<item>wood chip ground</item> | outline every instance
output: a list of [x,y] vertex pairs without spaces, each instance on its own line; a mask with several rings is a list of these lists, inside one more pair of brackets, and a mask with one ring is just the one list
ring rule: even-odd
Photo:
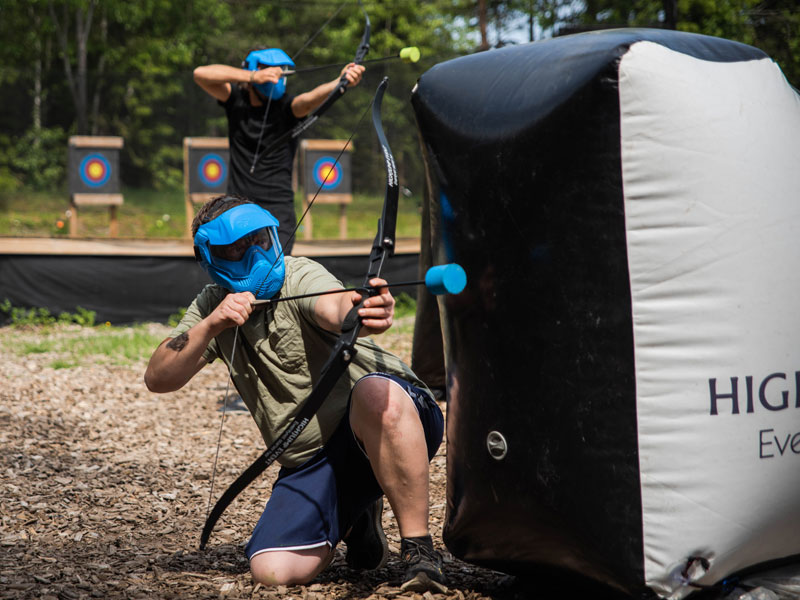
[[[274,466],[240,495],[221,518],[205,552],[198,551],[199,536],[206,514],[227,375],[220,363],[207,366],[183,390],[165,395],[150,394],[143,383],[144,360],[125,366],[94,365],[54,369],[50,353],[17,354],[6,346],[0,366],[0,486],[0,598],[74,599],[85,598],[292,598],[305,600],[351,598],[370,600],[424,597],[400,592],[399,536],[388,504],[383,519],[392,552],[388,567],[374,572],[357,572],[347,568],[340,550],[333,564],[308,586],[265,588],[253,584],[242,548],[265,503],[278,468]],[[228,412],[221,434],[214,498],[265,448],[248,413]],[[508,584],[508,576],[451,559],[446,568],[452,584],[449,594],[436,597],[477,600],[491,597]],[[431,533],[440,544],[445,504],[445,465],[443,451],[432,461]],[[383,341],[408,360],[411,340],[395,333]],[[1,328],[0,340],[19,336],[19,330]],[[91,330],[66,329],[60,335],[91,335]]]
[[[227,374],[219,362],[204,368],[183,390],[165,395],[150,394],[143,383],[144,359],[125,366],[109,366],[101,357],[85,366],[54,369],[51,353],[18,353],[19,330],[0,327],[0,383],[0,599],[67,600],[90,598],[129,599],[356,599],[471,600],[541,598],[599,598],[598,594],[576,594],[562,583],[556,590],[539,581],[535,585],[460,561],[445,553],[450,588],[448,594],[402,594],[399,589],[402,573],[398,555],[400,538],[389,506],[382,517],[392,553],[387,567],[373,572],[355,572],[346,566],[341,549],[330,567],[308,586],[266,588],[253,584],[242,549],[267,499],[277,470],[275,466],[242,493],[221,518],[205,552],[198,549],[199,536],[206,515]],[[263,451],[264,445],[248,413],[228,412],[222,431],[214,494],[215,500],[233,479]],[[440,548],[446,498],[444,443],[431,467],[431,530]],[[380,341],[407,361],[410,357],[410,336],[389,332]],[[93,329],[66,328],[28,333],[32,341],[43,335],[92,335]],[[151,329],[166,336],[167,327],[152,324]]]

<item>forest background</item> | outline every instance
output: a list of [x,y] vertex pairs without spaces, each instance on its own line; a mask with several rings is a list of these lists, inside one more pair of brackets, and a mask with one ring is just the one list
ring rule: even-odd
[[[330,0],[22,0],[0,1],[0,185],[0,210],[4,198],[28,190],[44,190],[66,195],[67,140],[70,135],[111,135],[124,137],[120,169],[123,186],[172,191],[183,187],[182,140],[188,136],[226,136],[224,111],[192,81],[194,67],[215,62],[238,66],[251,47],[283,47],[292,56],[330,18],[330,22],[296,60],[298,68],[351,61],[364,29],[364,17],[356,2]],[[797,0],[429,0],[363,1],[372,23],[370,58],[396,55],[402,47],[418,46],[423,56],[418,64],[404,64],[399,60],[371,63],[363,84],[340,101],[305,135],[316,138],[346,138],[351,134],[383,75],[391,79],[383,107],[384,125],[398,163],[401,182],[409,193],[421,199],[424,174],[409,96],[417,78],[435,64],[466,54],[596,28],[638,26],[671,28],[737,40],[763,49],[780,65],[790,83],[800,85],[800,9]],[[377,194],[384,186],[383,166],[368,118],[354,134],[354,189]],[[338,67],[293,76],[289,90],[297,93],[338,76]],[[484,84],[477,73],[473,85]]]

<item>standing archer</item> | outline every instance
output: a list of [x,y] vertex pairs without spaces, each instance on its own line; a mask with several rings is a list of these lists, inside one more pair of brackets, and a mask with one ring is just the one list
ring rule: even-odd
[[283,74],[284,67],[294,67],[292,59],[281,49],[271,48],[250,51],[240,68],[219,64],[200,66],[194,70],[194,81],[224,107],[227,115],[230,153],[230,172],[227,192],[247,197],[269,211],[279,221],[279,237],[286,255],[291,253],[293,242],[292,233],[296,225],[292,184],[292,167],[297,144],[296,138],[287,138],[285,142],[267,152],[271,145],[324,102],[344,79],[349,86],[359,85],[365,69],[362,65],[351,63],[344,67],[338,77],[307,92],[294,96],[286,93],[286,78]]

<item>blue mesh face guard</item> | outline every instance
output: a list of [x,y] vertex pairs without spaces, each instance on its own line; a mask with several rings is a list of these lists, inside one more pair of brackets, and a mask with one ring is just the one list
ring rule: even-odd
[[[283,50],[276,48],[260,50],[250,52],[245,59],[243,67],[251,71],[258,70],[259,65],[269,66],[294,67],[295,65],[293,61]],[[284,95],[286,87],[286,77],[282,77],[277,84],[270,83],[260,84],[254,84],[256,89],[267,98],[274,100],[278,100]]]
[[[233,292],[249,291],[258,299],[272,298],[282,287],[285,275],[285,266],[281,247],[277,233],[278,222],[269,212],[255,204],[242,204],[229,209],[199,228],[194,238],[195,257],[216,283]],[[229,260],[223,257],[232,258],[240,254],[241,258],[237,260]]]

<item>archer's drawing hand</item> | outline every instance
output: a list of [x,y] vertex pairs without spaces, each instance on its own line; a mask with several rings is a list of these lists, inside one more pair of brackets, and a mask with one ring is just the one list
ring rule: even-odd
[[[374,278],[369,281],[370,285],[378,288],[378,294],[366,298],[362,307],[357,311],[362,320],[362,335],[379,334],[389,329],[393,323],[395,300],[391,294],[385,280],[380,278]],[[351,298],[354,306],[361,301],[362,295],[354,291]]]
[[365,71],[365,67],[362,65],[357,65],[354,63],[350,63],[341,70],[340,77],[345,76],[348,83],[348,87],[353,87],[359,84]]
[[251,79],[252,83],[257,84],[273,83],[274,84],[279,82],[282,76],[283,70],[279,67],[265,67],[252,72],[251,73]]
[[248,319],[254,308],[253,304],[255,297],[251,292],[229,293],[220,303],[209,316],[209,326],[218,332],[231,327],[243,325]]

